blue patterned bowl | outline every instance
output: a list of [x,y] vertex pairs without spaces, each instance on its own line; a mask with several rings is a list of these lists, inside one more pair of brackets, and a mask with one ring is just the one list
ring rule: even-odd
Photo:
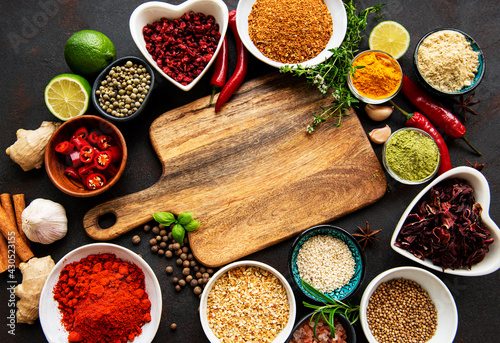
[[305,295],[309,298],[315,301],[322,301],[306,290],[302,284],[297,265],[297,256],[304,243],[313,236],[322,235],[328,235],[341,240],[347,245],[351,252],[355,262],[355,269],[354,274],[350,281],[344,286],[326,294],[336,300],[343,300],[348,298],[354,294],[358,289],[362,282],[365,274],[365,258],[361,247],[356,239],[344,229],[331,225],[323,224],[308,229],[299,235],[294,242],[290,251],[288,264],[289,268],[289,272],[295,286]]

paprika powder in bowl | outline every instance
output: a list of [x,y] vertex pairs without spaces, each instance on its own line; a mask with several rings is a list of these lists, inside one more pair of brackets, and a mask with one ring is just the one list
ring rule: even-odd
[[236,12],[236,22],[238,33],[246,49],[255,57],[268,65],[278,68],[286,65],[293,66],[299,64],[304,67],[309,67],[321,63],[334,53],[330,50],[338,47],[344,39],[347,28],[347,16],[343,2],[339,0],[326,0],[322,1],[312,0],[279,0],[271,3],[258,0],[250,0],[248,1],[239,1]]
[[48,342],[52,343],[80,341],[92,337],[92,340],[101,342],[132,341],[136,343],[148,343],[152,341],[158,329],[161,317],[162,305],[162,298],[160,286],[154,272],[144,260],[135,253],[118,245],[106,243],[97,243],[83,246],[70,252],[59,261],[49,275],[42,290],[39,309],[41,326]]
[[157,1],[152,1],[141,4],[132,13],[129,22],[129,26],[132,37],[138,48],[149,63],[165,78],[179,88],[185,91],[192,89],[204,75],[211,66],[221,47],[227,30],[228,22],[228,12],[227,5],[221,0],[188,0],[178,5]]
[[[422,190],[408,206],[398,222],[391,239],[391,248],[398,253],[430,269],[448,274],[464,276],[480,276],[492,273],[500,269],[500,230],[498,226],[491,218],[489,214],[490,202],[490,190],[486,177],[479,171],[469,166],[460,166],[452,169],[440,175]],[[425,239],[424,235],[435,237],[433,240]],[[425,213],[419,213],[421,208],[428,209]],[[439,197],[440,201],[433,201],[431,197]],[[424,222],[425,226],[419,224]]]
[[356,98],[368,104],[381,104],[391,99],[397,95],[402,85],[403,73],[398,61],[389,54],[382,51],[374,50],[366,50],[355,56],[352,62],[353,71],[347,80],[349,88]]

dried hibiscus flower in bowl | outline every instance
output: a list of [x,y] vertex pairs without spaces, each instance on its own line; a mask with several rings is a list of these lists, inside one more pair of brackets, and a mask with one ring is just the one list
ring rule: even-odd
[[399,222],[391,240],[391,247],[397,252],[432,269],[451,274],[470,276],[485,275],[493,272],[500,268],[500,228],[489,218],[490,195],[489,186],[485,178],[479,171],[469,167],[457,167],[441,175],[420,192],[408,207]]

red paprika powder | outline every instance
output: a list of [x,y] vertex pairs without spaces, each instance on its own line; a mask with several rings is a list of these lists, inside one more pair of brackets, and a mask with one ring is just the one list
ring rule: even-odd
[[96,342],[123,343],[133,341],[135,337],[141,334],[143,325],[151,320],[151,303],[145,290],[145,277],[141,269],[134,264],[121,260],[113,254],[99,254],[92,255],[67,265],[63,268],[53,292],[54,298],[59,304],[59,309],[62,314],[62,323],[69,333],[68,342],[98,343]]

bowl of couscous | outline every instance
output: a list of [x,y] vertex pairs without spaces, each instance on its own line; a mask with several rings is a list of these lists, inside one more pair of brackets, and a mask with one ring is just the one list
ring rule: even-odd
[[350,297],[356,292],[361,284],[365,274],[365,258],[361,247],[357,240],[348,232],[342,228],[326,224],[322,224],[308,229],[297,237],[290,250],[288,263],[290,275],[295,286],[305,295],[313,301],[321,301],[317,297],[307,290],[304,282],[321,292],[336,300],[342,300]]

